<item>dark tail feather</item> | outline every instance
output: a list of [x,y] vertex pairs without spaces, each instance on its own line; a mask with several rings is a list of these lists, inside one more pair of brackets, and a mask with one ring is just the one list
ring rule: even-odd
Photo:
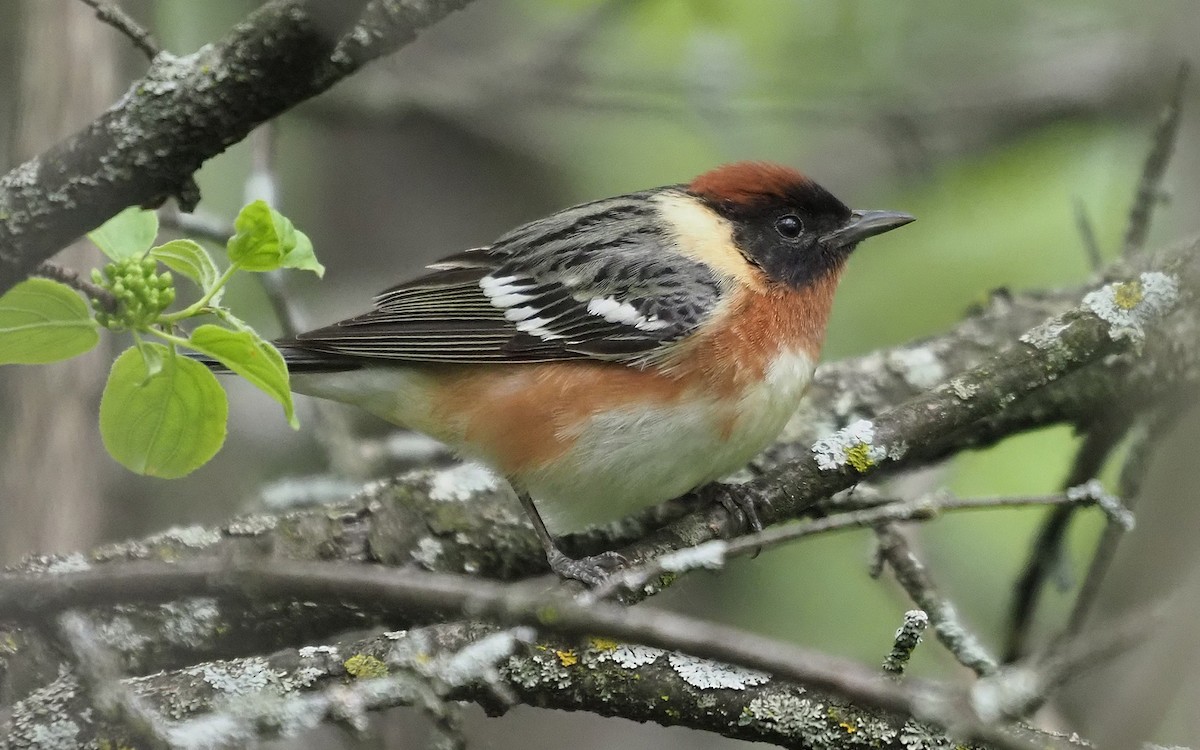
[[[310,350],[282,344],[276,344],[286,363],[290,374],[303,373],[335,372],[359,369],[363,363],[347,356]],[[217,374],[230,373],[229,369],[215,359],[196,352],[187,352],[187,356],[203,364]]]

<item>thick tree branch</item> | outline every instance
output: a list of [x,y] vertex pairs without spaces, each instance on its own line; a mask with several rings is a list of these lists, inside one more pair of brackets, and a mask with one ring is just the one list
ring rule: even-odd
[[[37,617],[69,605],[127,601],[168,601],[179,597],[204,595],[239,600],[269,597],[380,608],[405,618],[415,610],[430,616],[466,616],[508,625],[521,624],[575,639],[605,637],[674,652],[668,660],[681,678],[709,682],[728,679],[739,685],[756,685],[778,678],[904,717],[915,717],[951,727],[968,737],[986,733],[990,742],[1009,748],[1026,747],[1025,742],[998,732],[996,724],[977,715],[969,693],[962,688],[911,679],[899,683],[862,664],[761,637],[753,633],[647,607],[627,608],[604,603],[583,602],[559,592],[545,592],[541,587],[491,583],[458,576],[422,573],[398,576],[386,568],[339,564],[286,561],[225,562],[214,559],[179,563],[131,563],[75,572],[0,576],[0,608],[19,617]],[[254,682],[263,688],[270,680],[261,667]],[[695,661],[696,657],[734,665],[737,669]],[[560,664],[578,656],[555,655]],[[662,655],[650,653],[648,664]]]
[[[374,699],[363,700],[361,709],[371,710],[426,701],[435,681],[446,699],[474,701],[493,714],[505,712],[511,700],[545,708],[576,710],[714,732],[730,737],[796,748],[828,747],[849,739],[882,749],[944,748],[955,740],[928,725],[863,709],[826,693],[776,679],[761,681],[750,673],[646,647],[624,645],[597,636],[581,640],[545,639],[522,646],[468,659],[472,666],[464,670],[463,659],[500,634],[495,627],[474,623],[447,623],[317,647],[289,648],[265,657],[218,661],[196,668],[167,671],[125,680],[124,687],[155,710],[168,730],[202,729],[243,731],[249,723],[265,736],[295,734],[328,717],[338,692],[359,689]],[[42,723],[13,723],[17,733],[30,733],[56,716],[77,716],[87,708],[86,695],[78,694],[63,706],[51,700],[55,691],[42,690],[19,702],[14,714],[42,718]],[[111,725],[84,721],[75,740],[81,743],[104,735],[117,740]],[[387,677],[368,678],[364,665],[387,671]],[[250,701],[245,691],[255,685],[262,686]]]
[[326,0],[271,0],[233,28],[225,38],[186,57],[157,54],[149,70],[118,103],[77,134],[0,178],[0,294],[7,290],[68,243],[129,205],[158,205],[170,195],[180,195],[185,208],[192,208],[198,196],[186,194],[194,172],[206,161],[242,139],[259,124],[324,91],[371,60],[398,49],[426,27],[467,4],[468,0],[430,0],[418,3],[389,0],[330,2]]

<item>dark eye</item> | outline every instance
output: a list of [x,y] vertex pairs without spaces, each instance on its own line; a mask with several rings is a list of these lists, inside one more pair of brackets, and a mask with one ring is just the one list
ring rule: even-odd
[[778,233],[785,238],[789,239],[793,239],[799,236],[803,230],[803,224],[798,216],[792,214],[788,214],[777,219],[775,223],[775,228]]

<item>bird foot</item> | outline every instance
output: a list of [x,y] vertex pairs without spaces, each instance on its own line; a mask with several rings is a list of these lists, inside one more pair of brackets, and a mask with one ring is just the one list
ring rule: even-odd
[[576,559],[567,556],[559,550],[555,549],[547,553],[547,559],[552,570],[562,578],[577,580],[591,587],[600,585],[619,568],[627,564],[628,560],[619,553],[611,551]]
[[759,514],[760,509],[770,509],[770,500],[757,496],[750,496],[738,485],[714,484],[706,488],[706,492],[712,494],[712,499],[723,507],[741,528],[757,532],[762,531],[764,526]]

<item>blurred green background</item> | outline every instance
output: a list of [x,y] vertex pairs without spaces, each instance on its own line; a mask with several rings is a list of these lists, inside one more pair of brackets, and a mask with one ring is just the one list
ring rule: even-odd
[[[322,283],[295,274],[288,287],[312,325],[362,310],[372,294],[439,255],[485,243],[513,225],[579,201],[687,179],[713,166],[738,159],[765,159],[797,166],[854,207],[901,209],[919,217],[915,225],[867,244],[853,259],[835,307],[825,359],[850,356],[944,330],[996,288],[1027,289],[1079,284],[1092,273],[1073,215],[1078,201],[1093,220],[1106,257],[1114,257],[1157,115],[1200,30],[1200,5],[1179,0],[1152,5],[1109,1],[974,3],[940,0],[899,3],[779,0],[478,0],[403,50],[276,122],[279,207],[311,236],[329,272]],[[739,561],[719,576],[694,575],[661,603],[871,662],[880,661],[908,603],[890,582],[866,577],[870,536],[854,532]],[[249,388],[234,386],[230,440],[214,462],[183,481],[169,482],[133,477],[100,456],[86,483],[108,510],[87,531],[93,540],[142,535],[170,524],[213,523],[254,504],[264,482],[323,471],[325,456],[310,431],[290,432],[274,404]],[[997,645],[1011,586],[1040,513],[995,511],[938,520],[915,535],[936,578],[990,645]],[[919,487],[945,486],[963,495],[1052,492],[1063,479],[1076,441],[1068,429],[1050,429],[961,457],[918,478]],[[29,24],[47,23],[41,0],[0,6],[0,38],[7,39],[0,84],[11,102],[0,135],[14,142],[28,112],[30,73],[56,53],[55,32],[95,25],[78,2],[46,2],[75,25],[51,25],[40,50],[29,43]],[[168,49],[185,54],[216,38],[257,4],[235,0],[131,0],[122,5],[152,28]],[[508,730],[518,737],[536,720],[551,747],[557,726],[586,726],[577,745],[604,747],[627,735],[634,744],[726,743],[672,730],[613,728],[606,722],[518,711]],[[229,218],[242,203],[251,150],[241,143],[200,171],[204,211]],[[1200,169],[1196,117],[1186,109],[1180,150],[1167,182],[1174,195],[1195,195]],[[117,92],[145,67],[112,31],[97,25],[94,42],[112,64]],[[28,500],[0,505],[5,524],[21,526],[45,498],[10,472],[5,489]],[[1173,239],[1195,229],[1195,213],[1182,200],[1162,210],[1151,243]],[[265,331],[277,330],[268,304],[254,284],[242,284],[228,299]],[[75,546],[43,524],[41,535],[21,534],[4,556]],[[56,447],[59,466],[76,466],[100,449],[98,440],[80,435]],[[918,650],[917,671],[950,675],[958,668],[934,644]],[[1078,529],[1070,549],[1081,564],[1099,525],[1089,516]],[[1052,593],[1044,622],[1052,622],[1071,598]],[[54,98],[67,89],[35,87],[36,97]],[[104,108],[74,114],[76,127]],[[10,144],[8,169],[21,151]]]

